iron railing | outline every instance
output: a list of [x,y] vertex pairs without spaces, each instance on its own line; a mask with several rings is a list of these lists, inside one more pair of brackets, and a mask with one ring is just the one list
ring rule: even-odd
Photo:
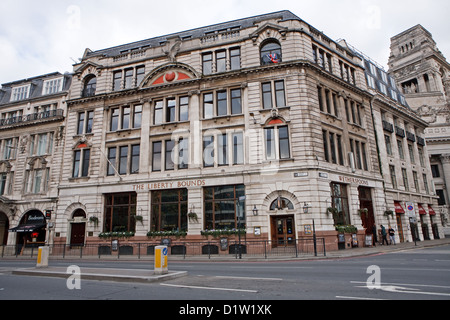
[[[169,246],[169,254],[184,259],[191,257],[204,257],[208,259],[235,258],[233,259],[248,258],[260,258],[267,259],[279,257],[296,258],[304,256],[326,256],[325,243],[325,238],[317,238],[315,244],[313,238],[306,238],[302,239],[291,240],[288,242],[279,241],[276,243],[267,240],[253,241],[242,240],[239,246],[238,240],[224,241],[219,239],[199,242],[184,241],[181,239],[172,241]],[[81,246],[72,246],[68,244],[54,244],[50,246],[50,257],[62,259],[105,258],[113,258],[117,259],[129,257],[140,259],[153,258],[155,247],[161,245],[161,241],[148,242],[142,243],[129,242],[126,240],[119,240],[97,244],[88,244]],[[0,258],[36,258],[38,254],[38,245],[31,244],[24,247],[21,245],[8,245],[0,246]]]

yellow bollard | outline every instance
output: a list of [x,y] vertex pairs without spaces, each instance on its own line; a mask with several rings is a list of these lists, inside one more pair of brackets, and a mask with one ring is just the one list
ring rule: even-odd
[[49,247],[39,247],[38,252],[36,268],[43,268],[48,267],[49,249]]
[[154,273],[158,275],[168,274],[168,263],[167,259],[168,253],[168,247],[166,246],[158,246],[156,247],[155,248],[155,258]]

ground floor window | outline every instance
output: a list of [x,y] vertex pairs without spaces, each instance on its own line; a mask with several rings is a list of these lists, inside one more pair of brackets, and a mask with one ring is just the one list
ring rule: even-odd
[[333,213],[334,223],[336,225],[347,225],[351,224],[350,219],[348,200],[347,190],[347,186],[344,184],[335,183],[331,183],[332,207],[335,209]]
[[104,228],[104,232],[135,232],[135,219],[132,217],[136,215],[136,203],[137,199],[136,193],[132,192],[133,193],[129,193],[109,194],[105,195],[105,211]]
[[220,229],[221,230],[238,228],[238,216],[239,214],[240,228],[245,228],[245,200],[241,200],[238,198],[245,196],[245,185],[229,185],[227,186],[205,187],[204,192],[205,224],[204,226],[206,230]]
[[187,189],[173,189],[175,190],[152,191],[151,200],[152,200],[151,221],[151,231],[187,231],[188,226],[187,219],[188,194]]

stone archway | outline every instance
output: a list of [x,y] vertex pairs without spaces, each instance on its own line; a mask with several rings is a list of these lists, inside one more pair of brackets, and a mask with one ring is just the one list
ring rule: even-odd
[[86,224],[86,214],[84,210],[82,209],[78,209],[76,210],[75,210],[72,216],[72,220],[70,224],[70,247],[74,247],[84,246],[85,242]]

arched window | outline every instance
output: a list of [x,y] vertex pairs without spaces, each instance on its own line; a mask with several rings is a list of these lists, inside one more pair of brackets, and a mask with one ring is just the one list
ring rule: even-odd
[[280,210],[286,209],[291,210],[295,209],[291,201],[283,197],[280,196],[272,202],[270,206],[270,210],[273,211],[277,209]]
[[73,218],[79,217],[82,218],[86,218],[86,215],[83,209],[77,209],[73,214]]
[[85,78],[85,80],[84,87],[82,95],[84,97],[88,97],[93,96],[95,95],[97,79],[96,78],[94,75],[90,75]]
[[270,40],[265,42],[264,42],[260,50],[261,65],[266,65],[276,63],[278,63],[282,61],[282,57],[281,46],[276,40]]

